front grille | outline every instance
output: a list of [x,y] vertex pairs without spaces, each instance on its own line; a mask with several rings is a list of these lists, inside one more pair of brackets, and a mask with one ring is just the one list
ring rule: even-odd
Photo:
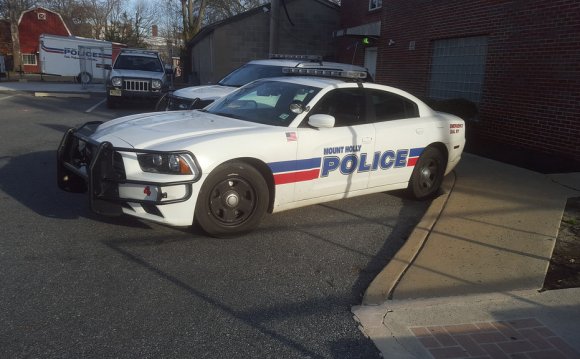
[[147,80],[128,79],[124,79],[124,90],[128,91],[143,92],[148,92],[150,91],[149,86],[149,81]]

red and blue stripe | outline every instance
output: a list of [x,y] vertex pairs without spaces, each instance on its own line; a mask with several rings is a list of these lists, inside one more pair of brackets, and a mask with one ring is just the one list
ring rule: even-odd
[[408,168],[409,167],[415,166],[418,160],[424,149],[425,148],[413,148],[409,150],[409,154],[407,164]]
[[308,159],[284,161],[269,163],[269,166],[273,173],[275,184],[278,185],[312,180],[318,178],[320,174],[321,158],[312,158]]

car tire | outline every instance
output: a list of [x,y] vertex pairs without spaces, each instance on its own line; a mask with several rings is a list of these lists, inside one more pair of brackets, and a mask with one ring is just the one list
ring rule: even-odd
[[413,198],[420,199],[425,199],[433,197],[438,192],[443,180],[446,164],[445,158],[441,151],[435,147],[427,147],[422,153],[413,170],[407,191]]
[[269,201],[269,191],[267,183],[261,173],[253,167],[243,162],[230,162],[221,165],[212,172],[202,186],[198,196],[195,214],[195,222],[209,235],[219,238],[225,238],[244,234],[256,228],[259,224],[268,207]]
[[92,80],[92,75],[87,72],[82,72],[78,75],[77,76],[77,82],[83,84],[90,84]]

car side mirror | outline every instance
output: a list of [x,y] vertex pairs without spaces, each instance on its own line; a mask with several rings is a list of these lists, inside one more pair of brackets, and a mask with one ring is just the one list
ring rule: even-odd
[[335,123],[335,119],[334,116],[323,114],[316,114],[309,117],[308,124],[313,127],[318,128],[330,128],[334,127]]
[[104,67],[105,70],[112,70],[112,66],[108,64],[105,64]]
[[169,75],[173,75],[173,70],[169,68],[168,70],[166,67],[165,72],[165,74]]

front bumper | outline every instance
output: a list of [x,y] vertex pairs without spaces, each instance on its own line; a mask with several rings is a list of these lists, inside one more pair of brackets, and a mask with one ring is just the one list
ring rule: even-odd
[[[90,137],[102,122],[89,122],[80,127],[67,130],[61,141],[57,153],[57,181],[59,188],[65,191],[79,193],[88,192],[89,201],[91,210],[102,215],[120,215],[124,213],[173,225],[190,225],[193,217],[191,202],[194,184],[201,178],[201,171],[186,176],[187,180],[174,180],[185,175],[140,174],[136,158],[137,154],[168,154],[167,152],[116,147],[109,142],[97,142]],[[167,218],[168,214],[164,207],[188,204],[182,208],[175,208],[180,215],[181,219]],[[195,166],[200,169],[193,154],[186,151],[171,151],[169,154],[186,154],[191,158]],[[184,208],[191,213],[186,215]],[[166,177],[167,181],[159,180]]]
[[107,96],[110,98],[116,98],[120,99],[124,98],[139,99],[144,98],[148,99],[150,98],[154,99],[158,99],[165,94],[166,90],[144,91],[127,90],[125,89],[113,87],[107,87]]

